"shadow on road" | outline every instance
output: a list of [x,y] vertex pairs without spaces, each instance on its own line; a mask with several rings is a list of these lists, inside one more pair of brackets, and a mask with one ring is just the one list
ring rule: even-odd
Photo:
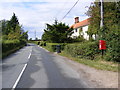
[[67,77],[67,76],[62,74],[61,72],[62,72],[60,68],[58,68],[58,67],[54,61],[52,60],[56,59],[53,57],[56,57],[52,54],[48,54],[50,53],[43,51],[45,50],[41,50],[42,54],[41,57],[42,55],[43,60],[42,60],[44,67],[46,71],[46,73],[48,77],[49,81],[48,88],[89,88],[85,86],[84,85],[80,79],[79,80],[75,78]]
[[37,63],[36,59],[35,61],[36,57],[34,56],[33,55],[30,59],[30,62],[29,60],[28,65],[21,78],[16,88],[30,88],[33,84],[34,86],[35,81],[31,76],[32,74],[40,70],[40,66],[36,65]]

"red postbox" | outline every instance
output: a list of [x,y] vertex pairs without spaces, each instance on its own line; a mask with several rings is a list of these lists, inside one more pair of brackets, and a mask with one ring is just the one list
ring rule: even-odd
[[99,40],[99,49],[102,50],[106,49],[106,41],[102,40]]

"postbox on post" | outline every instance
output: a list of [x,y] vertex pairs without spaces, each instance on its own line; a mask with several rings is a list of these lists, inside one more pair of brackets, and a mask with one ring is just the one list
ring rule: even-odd
[[99,49],[102,50],[102,59],[103,57],[104,51],[106,48],[106,41],[104,40],[99,40]]
[[99,49],[101,50],[105,50],[106,48],[106,41],[104,40],[99,40]]

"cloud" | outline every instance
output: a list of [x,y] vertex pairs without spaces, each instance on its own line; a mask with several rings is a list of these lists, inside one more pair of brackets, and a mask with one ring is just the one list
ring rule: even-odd
[[[61,20],[64,16],[67,13],[77,0],[45,0],[1,0],[0,3],[0,9],[1,13],[0,16],[0,20],[5,19],[9,20],[13,14],[14,11],[19,20],[20,24],[22,24],[26,32],[28,29],[29,33],[29,37],[35,38],[34,37],[34,32],[36,29],[37,36],[40,38],[43,32],[46,23],[52,24],[56,18],[57,19],[59,20],[57,21],[61,21]],[[62,22],[65,22],[68,26],[68,24],[71,25],[74,23],[74,18],[75,16],[79,16],[81,21],[82,20],[88,18],[84,13],[87,11],[87,8],[84,7],[89,6],[90,6],[90,3],[94,1],[93,0],[89,0],[83,1],[85,0],[80,0],[79,2],[73,9],[66,17],[66,18],[62,20]]]
[[[65,0],[1,0],[1,2],[65,2]],[[120,0],[103,0],[103,2],[119,2]],[[86,1],[83,0],[79,0],[82,2],[91,2],[94,0],[84,0]],[[69,2],[74,2],[76,0],[69,0]],[[98,2],[101,0],[95,0],[94,1]]]

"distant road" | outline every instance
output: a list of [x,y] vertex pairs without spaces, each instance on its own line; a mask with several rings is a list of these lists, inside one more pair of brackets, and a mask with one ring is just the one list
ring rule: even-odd
[[85,79],[80,78],[79,74],[75,70],[71,68],[71,66],[66,63],[65,64],[65,59],[59,56],[60,55],[53,54],[36,45],[32,44],[28,45],[30,46],[26,46],[10,56],[3,60],[2,71],[2,87],[5,88],[42,88],[89,88],[88,84],[83,80]]

